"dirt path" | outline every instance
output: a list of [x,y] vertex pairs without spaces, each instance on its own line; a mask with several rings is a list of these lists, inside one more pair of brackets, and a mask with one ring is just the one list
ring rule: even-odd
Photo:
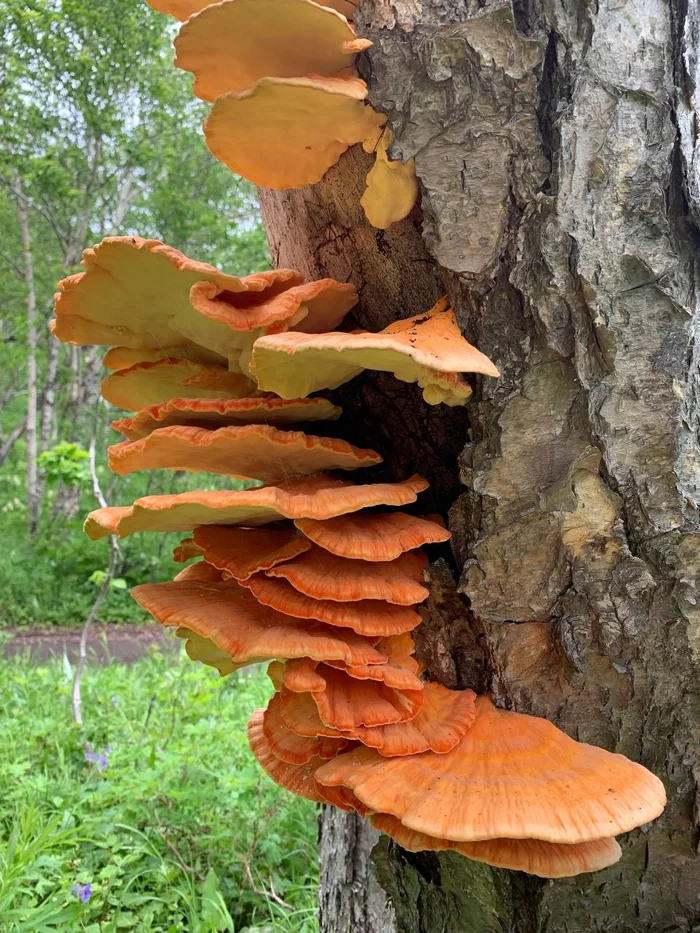
[[[88,656],[90,661],[100,663],[110,663],[116,660],[129,663],[144,657],[154,645],[165,651],[177,650],[181,642],[157,626],[146,626],[126,624],[99,624],[92,627],[88,644]],[[81,630],[77,628],[43,627],[32,627],[0,630],[11,635],[10,640],[6,643],[3,654],[5,658],[28,652],[31,661],[35,663],[66,654],[71,662],[77,660]]]

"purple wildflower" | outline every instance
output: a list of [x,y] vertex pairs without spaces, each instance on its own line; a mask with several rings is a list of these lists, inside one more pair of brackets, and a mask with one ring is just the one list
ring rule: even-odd
[[84,903],[88,902],[92,895],[92,887],[91,882],[83,885],[76,883],[72,890],[73,895]]
[[94,763],[100,772],[104,771],[108,764],[108,756],[112,749],[112,746],[107,746],[101,755],[91,751],[85,751],[84,756],[85,760]]

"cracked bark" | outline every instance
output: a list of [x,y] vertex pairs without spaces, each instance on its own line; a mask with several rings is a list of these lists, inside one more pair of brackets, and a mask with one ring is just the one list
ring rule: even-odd
[[[435,562],[418,645],[432,676],[454,687],[488,685],[501,705],[550,718],[576,738],[623,752],[663,777],[670,797],[666,814],[652,826],[624,837],[622,863],[592,876],[550,883],[488,868],[451,855],[409,855],[384,839],[374,851],[372,875],[361,867],[368,842],[339,813],[323,815],[322,929],[328,933],[483,933],[614,933],[700,930],[699,824],[700,614],[698,603],[700,473],[697,458],[700,402],[697,294],[700,205],[700,16],[696,5],[679,0],[427,0],[374,0],[359,8],[358,31],[375,41],[363,64],[374,104],[389,115],[396,137],[394,153],[415,157],[423,201],[410,218],[381,234],[366,225],[358,204],[368,157],[353,150],[315,187],[296,192],[262,192],[263,209],[275,259],[312,275],[355,281],[362,297],[354,324],[374,329],[428,308],[443,289],[449,291],[465,335],[493,358],[503,373],[499,381],[478,380],[467,412],[426,408],[413,389],[370,374],[342,389],[347,436],[377,444],[386,459],[385,474],[401,478],[418,468],[433,484],[427,508],[449,515],[454,547]],[[374,879],[387,891],[394,914],[383,914]]]

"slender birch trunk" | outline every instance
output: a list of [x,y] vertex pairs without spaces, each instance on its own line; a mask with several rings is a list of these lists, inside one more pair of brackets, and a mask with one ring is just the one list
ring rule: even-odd
[[415,157],[423,202],[410,218],[382,233],[366,226],[356,206],[369,160],[353,150],[316,186],[296,192],[260,193],[274,258],[279,264],[355,282],[362,297],[356,323],[371,330],[429,307],[439,292],[449,291],[464,333],[497,363],[501,380],[475,380],[475,397],[465,413],[426,409],[416,392],[380,376],[363,377],[342,393],[354,439],[378,443],[392,476],[418,469],[432,482],[430,507],[447,514],[453,535],[452,558],[435,563],[418,648],[432,676],[452,687],[490,688],[498,704],[549,718],[579,739],[623,752],[663,777],[670,801],[663,818],[623,839],[623,861],[603,872],[555,883],[488,868],[450,853],[409,855],[384,839],[374,850],[371,869],[390,900],[395,917],[379,920],[351,879],[365,877],[363,840],[341,813],[324,814],[321,844],[327,843],[321,898],[323,933],[661,933],[695,933],[700,927],[700,861],[697,856],[700,759],[700,538],[698,245],[700,241],[700,14],[698,5],[672,0],[374,0],[359,7],[358,32],[374,40],[365,67],[373,103],[391,117],[396,153]]
[[19,172],[15,170],[12,179],[12,188],[20,233],[22,252],[22,266],[26,291],[27,325],[27,411],[25,428],[27,473],[27,493],[28,527],[31,536],[35,533],[38,522],[40,501],[38,483],[37,452],[37,340],[36,317],[36,298],[30,228],[27,206],[24,196],[22,182]]

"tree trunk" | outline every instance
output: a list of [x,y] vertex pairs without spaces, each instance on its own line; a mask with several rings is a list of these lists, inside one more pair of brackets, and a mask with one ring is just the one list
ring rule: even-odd
[[36,306],[33,259],[28,212],[20,174],[15,170],[13,174],[12,187],[20,235],[22,251],[22,267],[26,292],[27,324],[27,409],[25,429],[26,449],[28,530],[31,536],[36,531],[39,514],[39,499],[37,453],[37,347]]
[[[378,444],[393,477],[419,470],[433,483],[426,506],[449,514],[454,546],[431,566],[431,594],[418,647],[433,677],[453,687],[490,688],[498,704],[549,718],[575,737],[623,753],[647,766],[666,782],[670,802],[663,818],[623,839],[623,861],[603,872],[554,883],[489,868],[452,854],[408,854],[384,839],[372,854],[375,873],[396,913],[384,928],[399,933],[624,933],[698,931],[700,922],[699,830],[700,612],[698,605],[700,471],[697,456],[700,410],[696,251],[700,240],[700,90],[700,15],[683,0],[375,0],[360,8],[357,31],[375,41],[365,64],[373,104],[390,116],[397,155],[415,156],[423,203],[408,220],[379,233],[364,222],[358,204],[368,157],[351,150],[318,186],[294,192],[260,193],[274,259],[309,274],[354,281],[361,295],[355,323],[373,330],[430,307],[438,293],[448,290],[465,335],[500,366],[501,380],[476,379],[474,399],[465,412],[427,408],[413,389],[369,373],[341,391],[349,436]],[[340,833],[336,816],[335,859],[325,869],[321,926],[329,933],[377,933],[366,911],[347,908],[353,893],[345,867],[362,857],[351,831]]]

